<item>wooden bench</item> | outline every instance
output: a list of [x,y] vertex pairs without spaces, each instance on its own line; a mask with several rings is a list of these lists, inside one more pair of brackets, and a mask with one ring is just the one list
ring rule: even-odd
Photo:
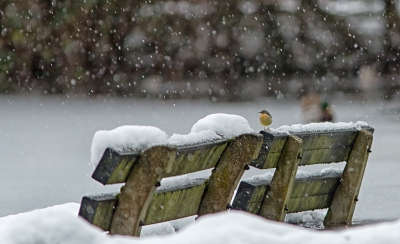
[[[224,211],[229,207],[232,197],[241,177],[251,161],[257,157],[261,146],[263,137],[259,134],[254,133],[250,134],[243,134],[232,139],[183,147],[169,146],[155,146],[139,153],[125,152],[119,153],[107,148],[92,176],[96,180],[104,184],[126,183],[118,194],[109,194],[83,197],[79,214],[89,222],[112,234],[139,236],[142,226],[197,215],[201,216],[206,214]],[[162,187],[160,181],[165,178],[191,173],[207,169],[213,169],[209,179],[198,179],[188,183],[184,182],[180,184],[179,179],[169,187]]]
[[[243,134],[232,139],[181,147],[170,145],[152,147],[142,152],[117,152],[107,148],[91,177],[103,184],[125,183],[120,192],[116,193],[83,197],[79,215],[94,225],[112,234],[117,234],[139,236],[142,226],[196,215],[200,216],[229,209],[236,188],[245,170],[249,169],[249,165],[260,169],[277,168],[270,183],[261,182],[253,183],[244,181],[240,183],[233,205],[233,209],[240,209],[274,220],[283,221],[287,213],[324,208],[330,208],[325,221],[325,225],[350,224],[372,142],[372,128],[367,126],[362,129],[349,129],[329,131],[305,131],[301,133],[289,133],[266,132]],[[335,177],[318,177],[295,179],[298,166],[346,161],[347,163],[342,175]],[[213,169],[209,179],[196,179],[190,182],[181,181],[174,177],[200,171],[207,169]],[[177,180],[172,184],[161,185],[161,179],[165,182]]]
[[[368,126],[361,129],[326,130],[318,132],[309,131],[297,132],[290,134],[261,132],[264,136],[263,144],[258,158],[251,162],[251,166],[262,169],[276,168],[271,180],[247,180],[241,182],[233,203],[233,209],[242,210],[276,221],[284,221],[286,214],[311,210],[329,208],[324,223],[324,227],[330,227],[346,225],[350,225],[352,219],[367,161],[371,148],[374,129]],[[345,168],[341,174],[313,175],[296,179],[296,174],[299,166],[334,163],[346,161]]]

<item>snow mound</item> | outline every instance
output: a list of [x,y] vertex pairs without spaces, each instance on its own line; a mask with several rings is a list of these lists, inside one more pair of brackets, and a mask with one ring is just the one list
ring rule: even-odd
[[174,134],[168,139],[168,143],[172,145],[181,146],[188,145],[192,145],[200,143],[212,142],[214,141],[221,140],[222,138],[214,132],[211,130],[207,130],[203,131],[200,131],[195,133],[191,133],[184,135],[178,134]]
[[247,120],[243,117],[238,115],[219,113],[215,114],[211,114],[201,119],[194,124],[192,128],[190,133],[186,135],[176,134],[172,135],[169,139],[170,144],[179,146],[190,145],[207,142],[211,142],[219,140],[228,139],[235,137],[242,134],[249,133],[253,133],[254,131],[250,126]]
[[361,130],[363,126],[364,127],[368,126],[367,122],[359,121],[355,123],[351,122],[343,122],[333,123],[329,122],[319,123],[299,124],[295,124],[290,126],[286,125],[281,126],[278,128],[274,129],[270,129],[271,132],[280,133],[288,133],[286,134],[293,133],[315,132],[333,131],[349,129],[354,129]]
[[165,178],[164,177],[161,181],[161,186],[157,188],[157,192],[172,191],[178,189],[180,189],[190,187],[195,185],[200,184],[206,180],[207,179],[193,179],[191,178],[187,175],[179,175],[181,176],[177,176]]
[[[31,212],[0,218],[0,243],[15,244],[22,243],[61,244],[161,244],[165,243],[184,244],[189,243],[193,244],[202,243],[212,244],[229,243],[247,244],[270,243],[280,244],[287,243],[306,243],[310,244],[329,243],[369,244],[380,243],[399,243],[400,239],[400,221],[390,222],[335,231],[318,231],[267,220],[255,215],[240,211],[232,211],[202,216],[194,223],[190,224],[175,234],[161,236],[141,238],[115,235],[111,237],[98,228],[91,225],[77,215],[79,204],[71,203],[44,209],[36,210]],[[159,233],[172,233],[173,227],[166,225],[152,227],[143,235]],[[291,221],[306,222],[313,218],[320,217],[308,215],[298,215]]]
[[331,167],[323,169],[319,172],[311,173],[306,172],[302,170],[298,170],[296,174],[296,179],[301,179],[313,177],[339,177],[342,175],[343,169],[339,169]]
[[196,122],[191,129],[191,133],[195,133],[197,132],[210,130],[214,132],[218,135],[225,139],[229,139],[242,134],[249,133],[253,133],[254,131],[250,126],[248,122],[244,117],[238,115],[218,113],[216,114],[211,114]]
[[[296,179],[303,179],[313,177],[328,177],[326,176],[335,177],[340,177],[343,171],[344,170],[330,167],[328,168],[323,169],[319,172],[311,173],[306,172],[302,170],[298,170],[296,174]],[[267,173],[260,175],[255,175],[243,181],[247,183],[255,186],[266,185],[270,184],[274,174],[273,172],[267,172]]]
[[91,149],[91,164],[96,167],[106,149],[110,148],[118,152],[132,151],[137,152],[141,151],[156,145],[167,144],[177,146],[190,145],[232,138],[245,133],[254,133],[247,120],[239,115],[225,114],[220,113],[218,114],[211,114],[200,120],[194,124],[189,134],[185,135],[175,134],[170,137],[163,131],[156,127],[150,126],[140,126],[126,125],[118,127],[112,130],[101,130],[96,132],[93,139]]
[[118,152],[129,151],[139,151],[144,150],[152,146],[163,144],[167,144],[168,139],[168,135],[163,131],[156,127],[149,126],[124,125],[108,131],[106,130],[101,130],[96,132],[93,139],[91,149],[91,163],[95,168],[100,160],[104,152],[108,147]]
[[256,186],[265,185],[269,185],[271,182],[273,176],[273,172],[268,172],[262,175],[255,175],[248,179],[244,180],[244,182],[245,182],[252,185]]

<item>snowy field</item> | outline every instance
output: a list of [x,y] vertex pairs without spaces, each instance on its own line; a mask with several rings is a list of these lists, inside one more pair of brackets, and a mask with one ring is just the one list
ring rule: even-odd
[[[230,113],[244,116],[255,131],[262,129],[258,122],[258,110],[267,109],[272,114],[274,121],[272,128],[287,125],[302,123],[299,104],[294,100],[261,99],[255,102],[231,103],[214,103],[207,101],[176,101],[95,98],[96,99],[70,98],[63,96],[32,97],[10,96],[0,96],[0,133],[1,137],[0,206],[0,237],[0,243],[36,243],[28,241],[13,239],[19,233],[25,230],[32,241],[37,238],[45,243],[56,243],[62,239],[66,243],[136,243],[135,239],[110,239],[76,217],[82,195],[117,190],[119,186],[105,187],[91,179],[93,168],[90,163],[90,150],[93,136],[97,130],[109,130],[122,125],[149,125],[158,127],[170,136],[174,133],[187,134],[195,122],[211,113]],[[332,99],[335,110],[336,122],[364,121],[375,128],[374,141],[361,189],[353,220],[355,224],[365,224],[400,219],[400,176],[400,139],[400,100],[387,102],[382,100],[364,101],[360,98],[338,96]],[[359,227],[344,231],[332,239],[332,233],[307,230],[291,226],[273,223],[241,213],[231,213],[207,217],[174,236],[160,239],[143,239],[139,243],[185,243],[187,239],[192,243],[241,243],[252,235],[251,243],[260,243],[268,240],[277,243],[289,243],[304,239],[312,243],[323,240],[333,241],[348,240],[352,243],[365,243],[362,238],[370,237],[373,244],[378,232],[382,242],[391,243],[395,240],[400,240],[398,232],[400,221],[381,224],[377,226]],[[255,169],[245,173],[244,179],[258,173]],[[300,169],[305,170],[320,170],[321,168]],[[33,212],[13,215],[41,208]],[[289,234],[278,236],[287,230]],[[215,233],[215,238],[208,233]]]

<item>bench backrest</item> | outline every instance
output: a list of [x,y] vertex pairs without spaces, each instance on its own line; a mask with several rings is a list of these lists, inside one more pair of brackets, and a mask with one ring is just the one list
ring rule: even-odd
[[[83,197],[79,214],[91,223],[113,234],[133,235],[138,236],[142,226],[176,219],[196,215],[202,215],[226,210],[231,200],[240,179],[247,165],[258,156],[264,138],[259,134],[243,134],[230,140],[225,140],[185,147],[167,146],[154,146],[140,153],[128,152],[116,152],[108,148],[104,153],[92,176],[96,180],[104,184],[125,183],[120,193]],[[199,179],[189,182],[176,180],[172,182],[170,186],[161,186],[161,179],[195,172],[213,168],[212,173],[208,179]]]
[[[286,213],[291,213],[318,209],[329,208],[324,223],[326,227],[351,224],[353,214],[369,153],[371,148],[373,128],[365,127],[361,129],[326,130],[318,132],[308,131],[289,134],[262,132],[264,139],[260,152],[259,157],[250,163],[251,166],[261,169],[277,168],[271,180],[257,180],[241,181],[237,193],[233,202],[233,209],[244,210],[273,220],[284,221]],[[334,163],[343,161],[347,162],[342,174],[313,175],[296,179],[296,174],[299,166]]]

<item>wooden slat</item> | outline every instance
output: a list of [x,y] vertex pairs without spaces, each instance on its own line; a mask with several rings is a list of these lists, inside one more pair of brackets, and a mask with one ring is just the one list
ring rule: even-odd
[[119,196],[119,201],[114,214],[110,228],[110,234],[115,234],[136,236],[140,236],[141,227],[140,223],[143,222],[148,210],[149,205],[156,191],[157,183],[164,177],[166,173],[170,171],[176,155],[176,147],[166,146],[155,146],[143,151],[139,159],[138,163],[135,164],[126,182],[125,186],[121,188],[121,192]]
[[300,153],[302,150],[302,141],[298,136],[290,135],[286,142],[274,174],[260,209],[259,215],[265,218],[278,221],[283,221],[286,215],[286,211],[293,187],[293,185],[300,159]]
[[[196,181],[191,185],[175,186],[175,189],[162,191],[157,190],[152,199],[144,222],[142,223],[147,225],[186,217],[196,215],[206,186],[205,179],[194,180]],[[92,224],[99,227],[105,231],[109,231],[114,212],[115,209],[118,203],[118,193],[111,193],[102,195],[88,196],[83,197],[80,208],[79,215]]]
[[173,168],[171,172],[167,174],[168,177],[191,173],[207,169],[214,168],[218,161],[221,155],[225,149],[228,143],[226,140],[221,141],[185,147],[178,147],[176,158],[173,164]]
[[287,213],[292,213],[311,210],[321,209],[328,208],[332,199],[333,195],[333,193],[329,194],[328,194],[313,196],[311,196],[299,198],[291,198],[289,201]]
[[297,198],[311,196],[327,194],[334,193],[336,189],[339,184],[341,177],[323,176],[325,177],[314,177],[298,179],[295,180],[291,196],[291,198]]
[[236,137],[229,144],[222,155],[217,165],[213,171],[209,179],[208,184],[201,202],[198,214],[200,216],[207,214],[224,211],[226,210],[232,199],[235,190],[245,170],[245,166],[251,162],[259,153],[260,148],[262,144],[262,136],[255,133],[251,133],[249,134],[243,134]]
[[138,153],[131,152],[119,153],[109,148],[107,148],[103,154],[103,155],[93,174],[92,173],[92,178],[104,185],[109,184],[121,183],[125,182],[133,167],[138,157]]
[[324,164],[338,162],[343,162],[347,160],[351,149],[351,147],[343,147],[341,148],[326,148],[311,150],[303,150],[302,155],[302,159],[300,163],[301,166],[319,164]]
[[[340,177],[325,176],[323,177],[317,177],[297,179],[295,180],[287,209],[287,213],[291,213],[322,208],[328,208],[333,195],[340,181]],[[266,194],[266,190],[269,188],[269,183],[260,184],[250,183],[243,180],[240,184],[233,202],[233,209],[246,211],[254,214],[258,214],[262,203]],[[278,198],[274,198],[274,201],[278,202]]]
[[186,217],[194,215],[197,215],[200,203],[206,186],[204,178],[203,180],[199,180],[194,184],[190,186],[181,187],[176,189],[172,191],[157,191],[152,200],[146,217],[144,223],[145,225],[163,222]]
[[239,186],[235,197],[232,206],[233,209],[237,210],[241,210],[255,214],[258,214],[261,206],[261,204],[266,194],[267,189],[269,185],[257,185],[249,183],[242,181]]
[[279,158],[287,139],[288,135],[286,134],[280,134],[262,131],[259,133],[263,135],[263,142],[258,157],[249,164],[252,166],[261,169],[275,168],[278,162]]
[[291,197],[288,205],[288,209],[287,213],[291,213],[304,211],[317,209],[328,208],[336,189],[340,182],[341,177],[334,177],[326,176],[324,177],[316,177],[300,179],[296,179],[293,188]]
[[348,129],[344,130],[330,131],[316,132],[312,132],[294,133],[303,140],[304,144],[304,150],[312,150],[324,148],[334,148],[347,147],[351,147],[358,133],[358,129]]
[[92,224],[104,230],[104,231],[108,231],[110,228],[111,221],[114,213],[115,207],[117,204],[117,199],[116,197],[117,193],[111,193],[109,194],[100,195],[94,196],[86,196],[82,198],[79,214],[82,217]]
[[342,175],[342,181],[336,191],[323,224],[330,227],[338,225],[350,225],[354,211],[356,202],[358,201],[358,196],[362,180],[373,140],[373,134],[369,131],[364,129],[359,132]]
[[[341,162],[347,160],[351,148],[358,133],[359,129],[342,129],[344,130],[321,131],[322,132],[308,131],[297,133],[291,133],[302,139],[304,144],[302,155],[303,158],[300,165],[307,165],[323,163]],[[251,166],[261,169],[275,168],[284,145],[288,136],[288,134],[273,132],[259,131],[264,137],[263,143],[258,157],[250,163]],[[373,133],[374,129],[368,126],[362,128]]]

